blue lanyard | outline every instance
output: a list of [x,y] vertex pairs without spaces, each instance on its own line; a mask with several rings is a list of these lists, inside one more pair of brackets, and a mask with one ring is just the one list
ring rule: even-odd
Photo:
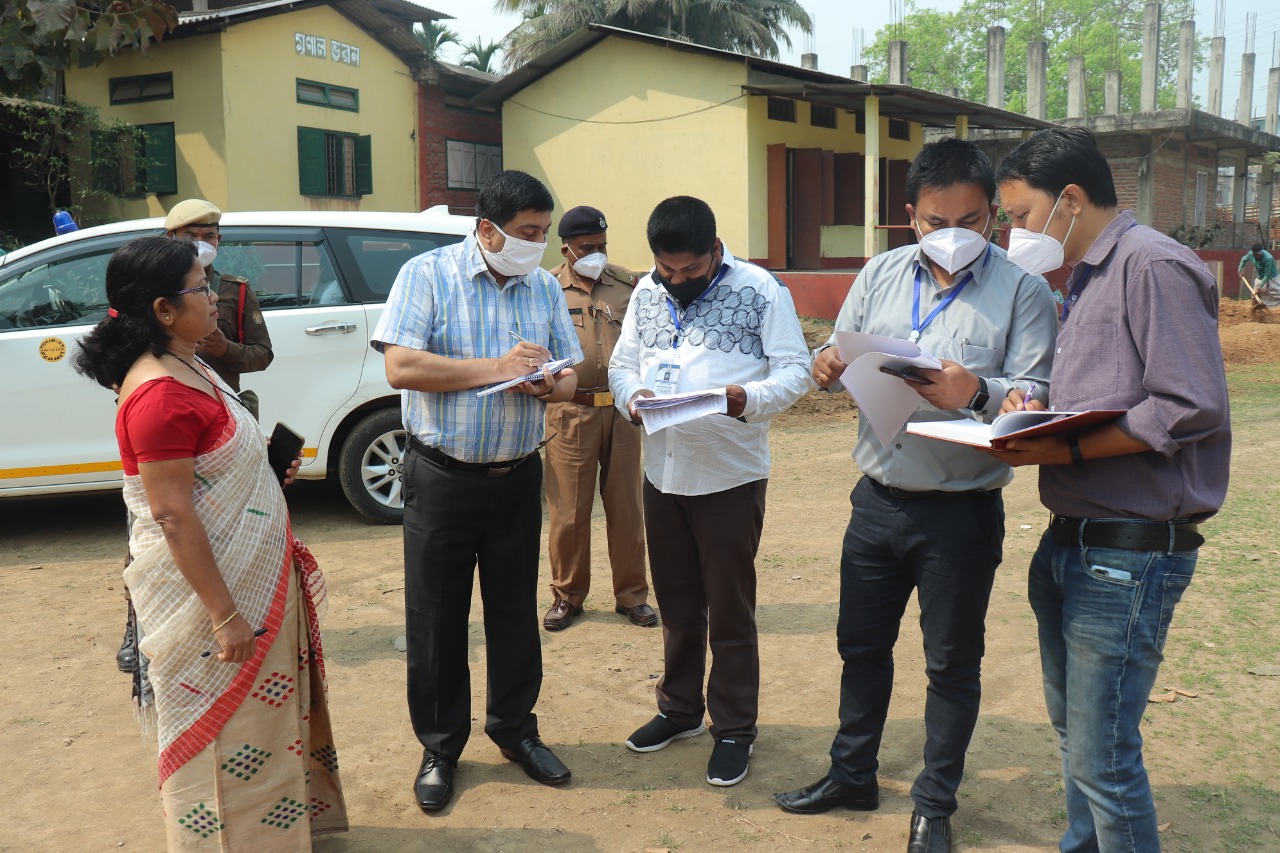
[[[1067,297],[1063,304],[1060,314],[1060,323],[1065,323],[1070,311],[1086,287],[1094,271],[1094,266],[1082,264],[1085,268],[1071,287]],[[1117,238],[1117,243],[1131,228],[1135,227],[1138,223],[1134,221]]]
[[[968,283],[975,279],[975,275],[971,269],[967,276],[954,286],[950,293],[921,322],[920,315],[921,277],[924,268],[924,264],[919,264],[915,272],[912,314],[913,329],[909,338],[914,343],[919,341],[920,336],[924,329],[928,327],[935,317],[948,307],[956,298]],[[983,260],[983,269],[991,252],[988,244]]]
[[683,333],[683,327],[681,315],[694,308],[718,285],[728,271],[728,266],[722,263],[721,268],[714,280],[708,286],[690,305],[685,312],[678,312],[674,301],[670,295],[666,293],[666,303],[671,320],[676,329],[672,344],[673,348],[678,349]]

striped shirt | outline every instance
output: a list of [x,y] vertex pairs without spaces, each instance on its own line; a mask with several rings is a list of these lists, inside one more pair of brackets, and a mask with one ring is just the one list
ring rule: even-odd
[[[489,271],[473,233],[462,242],[440,248],[411,259],[400,269],[370,343],[380,353],[387,344],[416,349],[456,359],[500,358],[517,342],[510,333],[547,348],[554,358],[583,358],[558,281],[540,267],[528,275],[511,277],[500,287]],[[458,460],[474,463],[492,463],[520,458],[534,452],[544,433],[545,403],[525,394],[505,392],[477,398],[477,388],[446,392],[402,391],[403,425],[422,442]]]

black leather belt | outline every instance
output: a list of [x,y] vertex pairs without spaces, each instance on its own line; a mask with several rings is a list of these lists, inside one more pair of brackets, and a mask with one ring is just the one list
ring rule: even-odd
[[513,460],[489,463],[471,463],[454,459],[436,448],[426,445],[414,436],[409,436],[409,446],[427,459],[443,467],[467,472],[487,477],[505,477],[536,454],[532,454]]
[[1198,549],[1205,541],[1195,523],[1173,521],[1166,522],[1134,520],[1093,519],[1053,516],[1048,529],[1055,542],[1062,545],[1113,548],[1140,551],[1186,551]]
[[1000,495],[1001,489],[983,490],[964,490],[958,491],[936,490],[919,491],[907,490],[883,484],[871,477],[866,477],[874,486],[899,499],[915,499],[949,497],[964,495]]

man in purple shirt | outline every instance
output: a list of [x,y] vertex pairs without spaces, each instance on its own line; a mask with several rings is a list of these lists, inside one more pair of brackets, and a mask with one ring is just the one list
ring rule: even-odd
[[[1228,398],[1217,327],[1218,295],[1213,275],[1190,250],[1151,228],[1137,224],[1132,211],[1119,211],[1110,168],[1089,130],[1053,127],[1039,131],[1011,152],[996,174],[1003,206],[1013,223],[1008,259],[1037,274],[1068,264],[1072,267],[1056,350],[1049,404],[1058,410],[1121,409],[1128,413],[1107,425],[1078,434],[1014,441],[996,457],[1014,466],[1039,464],[1041,500],[1054,514],[1029,567],[1029,600],[1037,617],[1046,703],[1060,740],[1069,826],[1059,846],[1064,853],[1127,851],[1149,853],[1160,849],[1154,804],[1142,757],[1139,724],[1158,670],[1173,611],[1191,580],[1202,538],[1196,527],[1220,508],[1227,489],[1230,446]],[[1021,406],[1022,392],[1013,389],[1005,403],[1006,410]]]

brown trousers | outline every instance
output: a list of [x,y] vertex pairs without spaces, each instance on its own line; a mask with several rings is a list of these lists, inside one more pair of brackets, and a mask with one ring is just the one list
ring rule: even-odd
[[[756,586],[755,559],[763,526],[767,480],[755,481],[720,492],[694,496],[664,494],[646,480],[644,484],[645,517],[655,594],[661,608],[664,646],[664,673],[656,688],[658,709],[677,725],[690,728],[701,722],[705,710],[710,712],[712,737],[752,744],[757,732],[759,685],[758,635],[755,618]],[[713,659],[703,702],[703,686],[708,640]]]
[[627,421],[613,406],[593,407],[570,403],[548,405],[545,485],[549,515],[548,536],[552,594],[579,608],[590,591],[591,561],[591,519],[598,467],[616,605],[633,608],[648,601],[641,495],[641,428]]

